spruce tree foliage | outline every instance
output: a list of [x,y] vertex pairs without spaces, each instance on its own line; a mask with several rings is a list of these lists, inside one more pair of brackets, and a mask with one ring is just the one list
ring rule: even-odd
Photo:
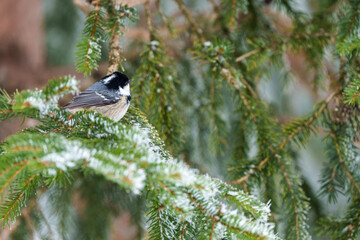
[[179,121],[180,121],[175,104],[176,98],[175,99],[176,94],[175,85],[177,85],[173,70],[174,66],[171,59],[166,55],[166,51],[158,36],[157,31],[152,25],[150,8],[147,3],[146,8],[147,23],[150,34],[150,42],[144,43],[142,52],[141,53],[141,60],[139,68],[137,70],[135,78],[138,83],[133,90],[134,94],[143,97],[135,99],[135,103],[148,113],[149,119],[151,122],[159,132],[161,137],[169,147],[171,153],[178,143],[179,144],[180,137]]
[[[183,163],[176,161],[164,149],[164,145],[154,129],[137,109],[130,110],[130,116],[120,124],[116,123],[93,112],[79,113],[69,120],[69,113],[53,104],[52,100],[57,98],[67,91],[75,91],[75,87],[68,84],[74,81],[63,81],[59,80],[49,82],[44,90],[26,91],[15,94],[11,100],[5,92],[0,102],[4,110],[1,115],[2,119],[16,116],[21,117],[29,117],[40,120],[43,124],[9,137],[2,149],[3,172],[1,188],[3,203],[1,211],[1,218],[4,224],[10,225],[20,213],[21,208],[40,186],[50,187],[55,184],[68,181],[72,171],[76,170],[88,175],[102,176],[106,179],[135,194],[146,190],[149,207],[150,238],[174,239],[184,236],[186,224],[196,236],[200,234],[204,237],[228,235],[230,239],[243,237],[276,239],[271,224],[267,223],[269,213],[269,206],[227,184],[207,176],[198,174]],[[204,224],[197,225],[200,220]]]
[[[138,229],[147,228],[147,239],[310,239],[358,239],[360,230],[360,186],[358,141],[360,104],[359,57],[360,2],[353,0],[344,1],[328,0],[318,1],[311,11],[302,10],[298,1],[286,0],[229,0],[208,0],[214,22],[205,21],[201,14],[181,0],[173,0],[179,12],[172,16],[162,8],[162,1],[144,3],[146,23],[150,38],[143,42],[139,61],[131,64],[136,69],[133,86],[133,101],[137,107],[131,107],[119,124],[94,112],[78,112],[69,120],[69,113],[58,107],[57,100],[65,94],[78,91],[74,77],[63,77],[52,80],[41,90],[16,92],[11,96],[2,89],[0,99],[0,120],[15,118],[31,118],[42,122],[35,127],[26,129],[6,139],[0,146],[0,188],[1,200],[0,215],[4,225],[11,225],[16,219],[20,220],[12,237],[17,240],[34,234],[46,239],[107,239],[110,220],[124,210],[129,211]],[[92,11],[88,14],[82,36],[77,45],[76,58],[77,70],[87,75],[97,68],[101,53],[101,42],[111,40],[117,34],[124,34],[125,23],[136,20],[137,10],[119,5],[119,1],[92,1]],[[271,80],[275,72],[284,86],[293,80],[286,57],[290,53],[305,56],[313,75],[310,87],[320,100],[315,104],[312,112],[283,124],[279,120],[280,112],[262,94],[261,87],[263,83]],[[309,141],[316,135],[324,140],[326,160],[318,177],[320,188],[315,194],[311,191],[300,167],[298,151],[309,148]],[[342,216],[327,216],[321,213],[315,203],[322,197],[334,205],[346,197],[347,207]],[[227,183],[202,173],[212,160],[228,167],[225,177]],[[77,193],[86,206],[82,213],[76,212],[72,199]],[[180,13],[185,20],[182,32],[173,25]],[[167,42],[158,29],[164,25],[172,39]],[[308,212],[314,209],[315,215],[315,223]],[[280,25],[281,20],[289,22],[288,28]],[[178,46],[174,51],[170,45],[171,40]],[[333,75],[325,67],[332,64]],[[190,168],[188,164],[199,167],[200,171]],[[198,121],[195,129],[193,119]]]

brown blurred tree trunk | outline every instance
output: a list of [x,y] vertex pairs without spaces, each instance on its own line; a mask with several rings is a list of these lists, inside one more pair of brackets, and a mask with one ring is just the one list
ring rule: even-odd
[[38,80],[38,74],[43,68],[45,63],[45,59],[43,35],[43,24],[44,20],[41,0],[2,0],[0,3],[0,37],[1,41],[0,50],[0,87],[10,91],[32,87],[39,85]]
[[[43,2],[42,0],[0,0],[0,88],[4,89],[10,93],[14,92],[17,89],[21,90],[26,89],[32,89],[36,87],[41,87],[46,83],[47,79],[66,74],[75,74],[75,69],[72,67],[53,67],[46,65],[46,57]],[[0,124],[0,140],[2,140],[7,136],[19,130],[20,121],[15,121],[11,123],[8,121]],[[34,124],[34,121],[27,120],[22,127],[26,127]]]
[[[1,0],[0,5],[0,88],[6,89],[9,93],[19,88],[19,90],[41,86],[41,73],[45,66],[45,59],[43,29],[44,19],[41,0]],[[15,132],[19,125],[18,120],[12,123],[5,122],[0,124],[0,139],[4,139],[8,135]],[[29,125],[28,121],[24,126]]]

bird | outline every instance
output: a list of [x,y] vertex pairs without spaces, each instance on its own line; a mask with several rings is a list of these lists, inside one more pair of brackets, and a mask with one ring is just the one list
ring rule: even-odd
[[[129,79],[126,75],[120,72],[113,72],[113,73],[104,77],[95,83],[85,90],[81,92],[70,101],[64,108],[73,114],[78,111],[85,109],[97,111],[104,116],[108,117],[116,122],[120,120],[126,113],[130,104],[131,98],[130,87],[130,83],[134,79]],[[72,115],[68,118],[71,119]]]

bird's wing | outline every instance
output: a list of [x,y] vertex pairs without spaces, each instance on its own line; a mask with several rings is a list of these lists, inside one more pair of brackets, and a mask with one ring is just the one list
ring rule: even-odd
[[63,107],[70,109],[77,108],[85,108],[93,106],[102,106],[112,104],[118,102],[120,98],[118,98],[114,97],[114,96],[101,94],[96,91],[89,90],[85,90],[75,97],[74,97],[72,101]]

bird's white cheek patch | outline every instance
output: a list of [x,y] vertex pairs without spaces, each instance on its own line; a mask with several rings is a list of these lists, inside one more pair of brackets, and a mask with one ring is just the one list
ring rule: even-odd
[[119,95],[128,96],[130,95],[130,89],[129,84],[127,85],[123,88],[119,87],[119,91],[117,91],[121,94]]

